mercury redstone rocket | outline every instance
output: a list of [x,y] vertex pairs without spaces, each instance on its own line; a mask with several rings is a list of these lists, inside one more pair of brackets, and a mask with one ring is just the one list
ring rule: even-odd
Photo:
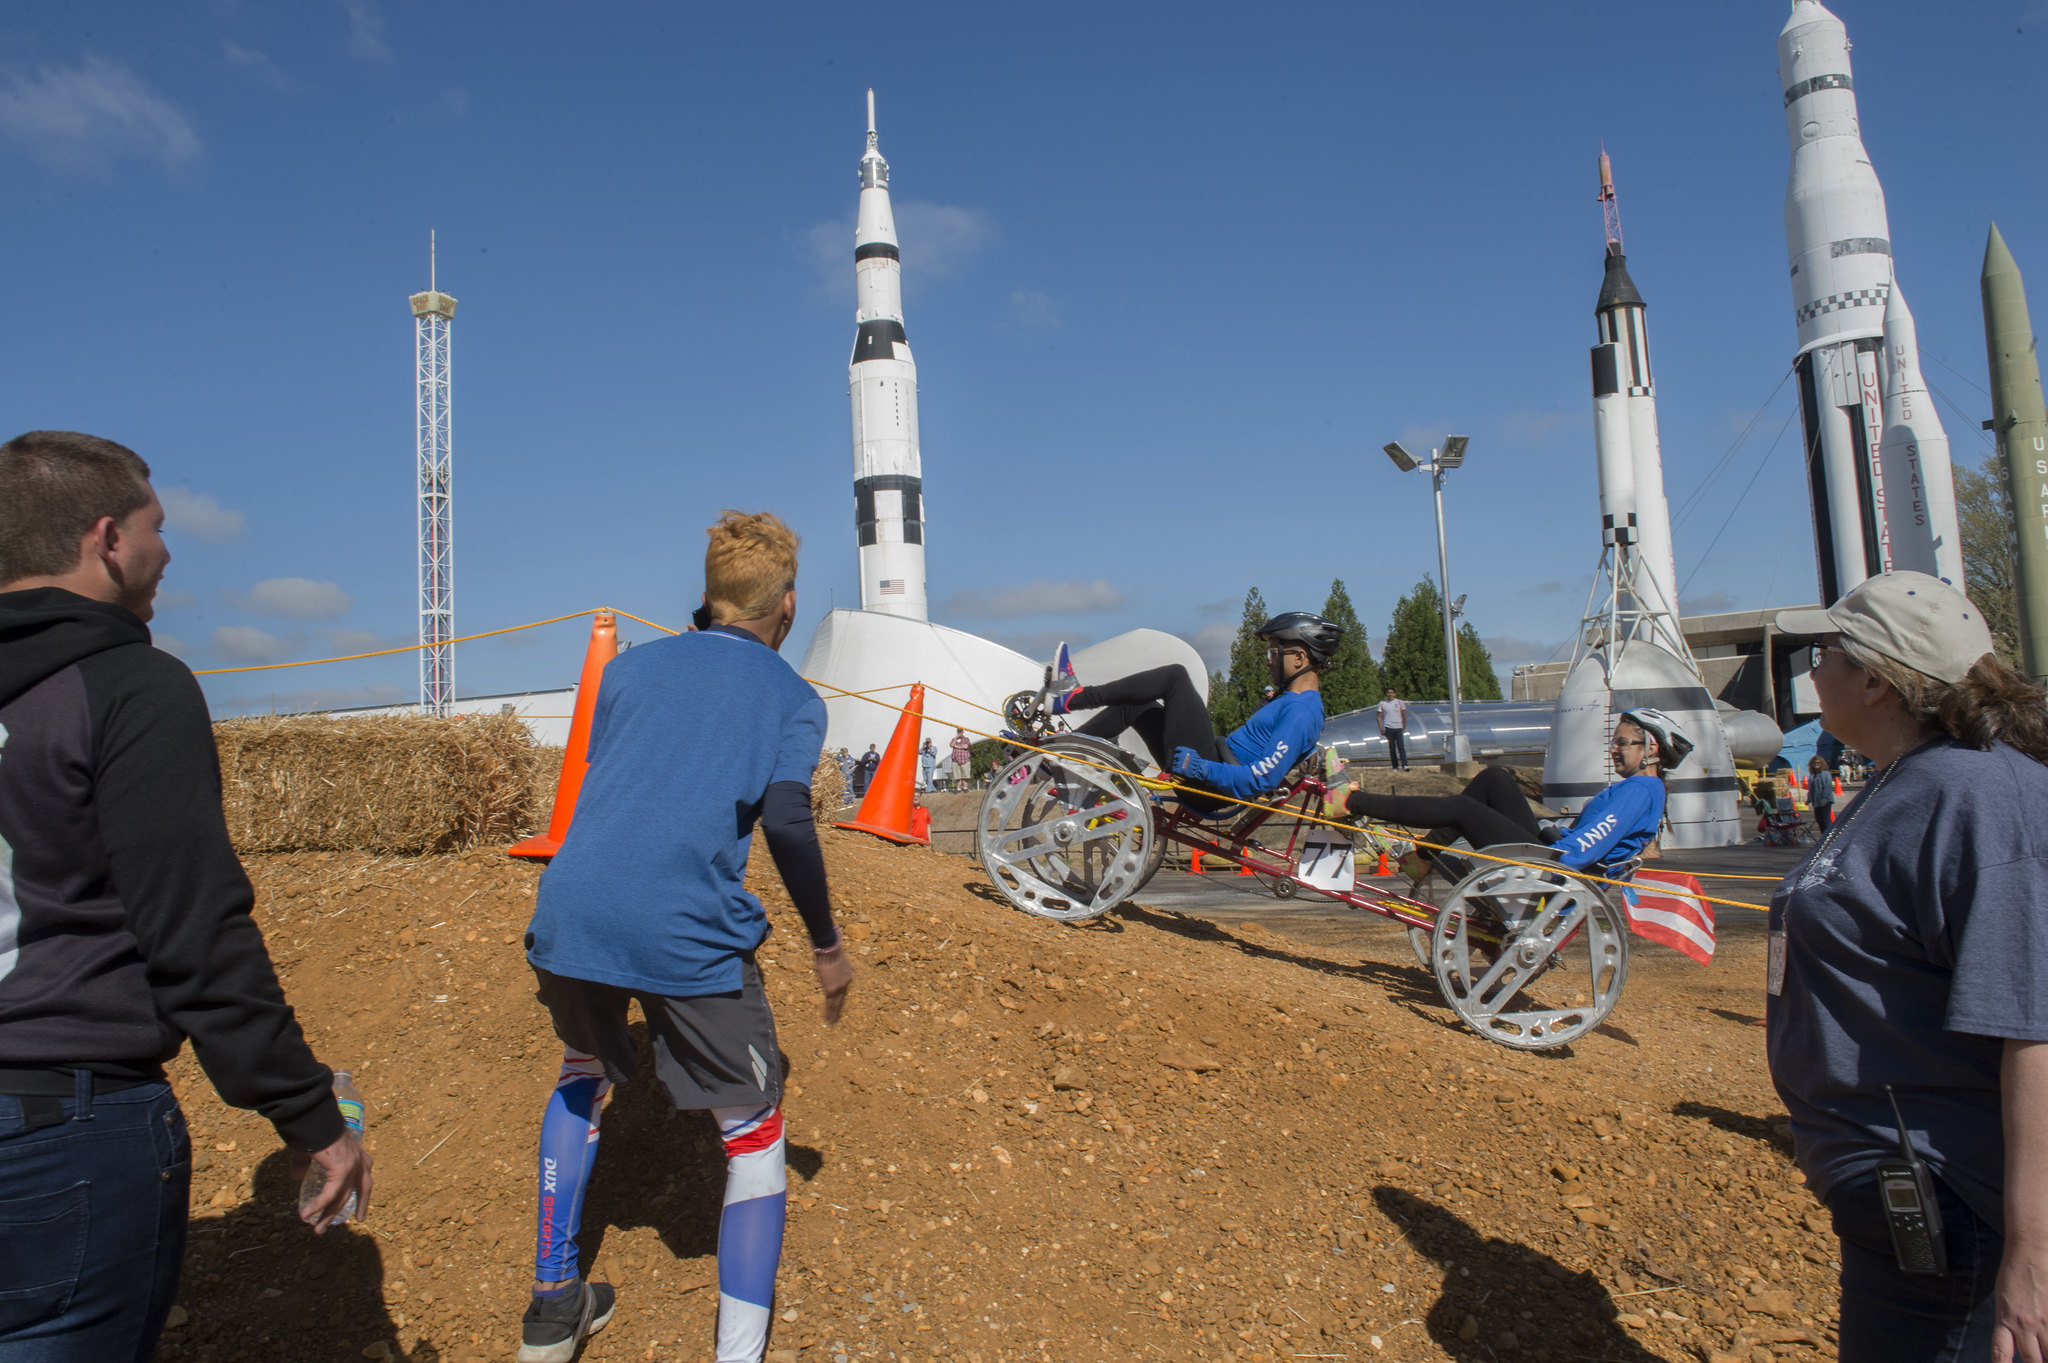
[[[1895,277],[1883,192],[1861,139],[1845,26],[1817,0],[1795,0],[1777,46],[1792,154],[1785,213],[1798,340],[1797,371],[1822,597],[1829,604],[1868,577],[1888,569],[1932,562],[1938,575],[1962,586],[1961,551],[1944,440],[1928,439],[1939,428],[1923,390],[1915,396],[1914,439],[1895,443],[1890,461],[1883,452],[1888,398],[1887,317]],[[1900,308],[1892,329],[1911,337],[1911,317]],[[1917,354],[1908,368],[1917,376]]]
[[860,162],[860,191],[855,241],[857,332],[849,367],[861,609],[920,620],[927,619],[916,370],[903,322],[900,256],[888,186],[889,168],[878,149],[873,90],[867,92],[868,127],[865,153]]
[[1600,477],[1605,543],[1633,543],[1637,582],[1646,604],[1677,617],[1677,587],[1646,328],[1646,305],[1627,271],[1610,160],[1604,150],[1600,154],[1601,194],[1607,237],[1603,283],[1596,305],[1599,344],[1592,351],[1596,455]]
[[1696,746],[1680,769],[1666,777],[1667,805],[1661,844],[1676,848],[1728,845],[1740,839],[1734,761],[1722,720],[1679,628],[1668,505],[1664,489],[1643,300],[1628,274],[1609,157],[1600,155],[1601,199],[1606,230],[1603,282],[1596,302],[1597,342],[1591,352],[1595,447],[1602,529],[1602,555],[1569,670],[1555,706],[1544,763],[1544,800],[1574,814],[1615,780],[1608,746],[1621,713],[1651,707],[1669,714]]

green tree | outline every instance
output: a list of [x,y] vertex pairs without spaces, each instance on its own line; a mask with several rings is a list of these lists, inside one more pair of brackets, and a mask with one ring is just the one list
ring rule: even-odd
[[1243,724],[1263,702],[1262,690],[1270,681],[1270,673],[1265,661],[1265,646],[1254,631],[1268,619],[1266,605],[1258,589],[1254,587],[1247,592],[1240,628],[1231,648],[1228,674],[1212,674],[1209,699],[1210,713],[1219,733],[1227,733]]
[[1382,688],[1379,669],[1369,651],[1367,634],[1344,584],[1339,578],[1334,582],[1322,611],[1323,617],[1344,630],[1342,639],[1322,678],[1323,703],[1326,714],[1335,715],[1377,704]]
[[1956,463],[1953,472],[1967,595],[1977,604],[1993,634],[2000,658],[2017,665],[2017,619],[2014,601],[2016,571],[2013,518],[2007,478],[2000,460],[1994,456],[1975,469]]
[[[1405,699],[1417,701],[1441,701],[1450,695],[1443,636],[1442,598],[1433,580],[1426,578],[1397,603],[1390,623],[1380,666],[1385,686],[1391,686]],[[1498,700],[1502,695],[1489,653],[1468,622],[1458,629],[1462,700]]]
[[1444,700],[1450,696],[1442,629],[1442,598],[1433,580],[1426,577],[1397,602],[1389,623],[1380,664],[1384,685],[1394,688],[1403,699],[1414,701]]
[[1502,695],[1489,653],[1469,621],[1459,624],[1458,639],[1461,700],[1500,700]]

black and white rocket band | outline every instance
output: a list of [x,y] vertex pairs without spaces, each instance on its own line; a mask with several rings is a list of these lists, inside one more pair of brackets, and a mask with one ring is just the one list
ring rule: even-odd
[[903,525],[903,541],[909,544],[922,544],[921,478],[913,475],[883,474],[859,478],[855,480],[856,518],[859,545],[865,547],[877,544],[877,497],[900,497],[900,515]]

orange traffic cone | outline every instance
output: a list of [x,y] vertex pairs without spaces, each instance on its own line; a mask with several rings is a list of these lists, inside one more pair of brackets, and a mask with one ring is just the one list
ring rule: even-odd
[[1393,872],[1387,852],[1381,848],[1378,857],[1377,866],[1374,874],[1378,876],[1390,876]]
[[581,786],[589,768],[588,753],[589,734],[603,668],[618,654],[616,617],[610,612],[595,613],[572,714],[571,726],[547,833],[524,840],[507,849],[509,856],[546,859],[557,853],[569,828]]
[[891,739],[853,821],[835,823],[835,827],[867,832],[898,843],[929,845],[929,839],[912,833],[910,821],[914,800],[919,741],[923,720],[924,687],[920,683],[912,685],[908,703],[898,722]]
[[1843,790],[1841,781],[1838,775],[1833,778],[1834,795],[1839,799],[1843,794]]
[[1204,874],[1201,851],[1197,849],[1192,852],[1192,867],[1191,874],[1199,876]]

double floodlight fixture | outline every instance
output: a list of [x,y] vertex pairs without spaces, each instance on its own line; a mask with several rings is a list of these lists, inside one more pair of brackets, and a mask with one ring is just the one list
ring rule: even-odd
[[1449,435],[1439,450],[1433,451],[1433,460],[1427,467],[1419,461],[1398,441],[1387,443],[1382,449],[1399,470],[1405,473],[1426,467],[1433,472],[1445,471],[1461,467],[1470,438],[1463,435]]

